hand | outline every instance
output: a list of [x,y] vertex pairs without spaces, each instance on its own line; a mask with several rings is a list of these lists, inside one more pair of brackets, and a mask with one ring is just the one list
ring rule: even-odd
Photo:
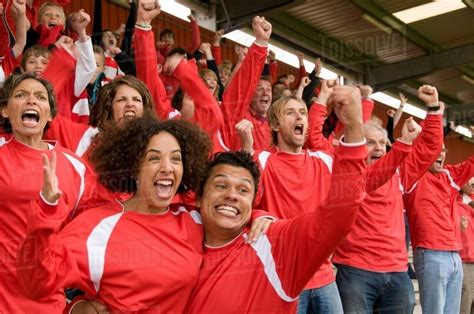
[[[24,0],[14,0],[11,9],[12,14],[14,17],[25,16],[26,14],[26,1]],[[3,6],[0,8],[3,13]]]
[[339,120],[344,126],[344,142],[349,143],[354,143],[363,141],[364,137],[363,133],[362,110],[361,94],[359,89],[355,87],[336,85],[328,100],[328,104],[332,105]]
[[304,88],[310,84],[311,80],[309,79],[310,78],[306,76],[302,78],[300,83],[299,86],[300,88]]
[[400,106],[404,106],[406,104],[408,99],[407,98],[403,93],[399,93],[400,105]]
[[85,302],[79,302],[74,305],[71,310],[71,314],[91,314],[104,313],[108,313],[107,309],[105,305],[99,302],[93,301],[89,301]]
[[139,2],[137,14],[137,24],[146,25],[151,25],[152,20],[160,14],[161,7],[159,1],[157,0],[140,0]]
[[207,61],[203,59],[201,59],[197,61],[198,68],[207,68]]
[[56,175],[56,171],[57,155],[53,150],[51,159],[48,159],[47,154],[42,154],[43,168],[43,185],[41,193],[45,200],[49,203],[54,203],[61,197],[62,193],[58,186],[58,179]]
[[71,55],[76,56],[76,47],[75,47],[73,39],[67,36],[63,35],[56,41],[55,46],[59,48],[62,48],[68,51]]
[[266,21],[264,17],[256,16],[253,18],[252,25],[254,35],[256,38],[256,43],[266,46],[267,45],[271,35],[272,29],[272,24],[267,21]]
[[238,45],[236,45],[235,47],[235,51],[238,57],[239,62],[240,61],[243,61],[248,51],[248,49],[249,48]]
[[273,50],[269,50],[268,52],[268,56],[267,58],[269,62],[275,61],[276,59],[276,55],[274,51]]
[[469,221],[467,216],[461,216],[460,223],[461,227],[461,231],[463,232],[467,229],[469,222]]
[[371,86],[367,85],[358,85],[357,87],[359,88],[361,93],[361,97],[365,98],[369,98],[370,96],[373,92],[373,88]]
[[222,38],[224,34],[224,30],[223,29],[219,29],[221,30],[216,31],[214,35],[213,45],[215,46],[219,46],[220,45],[220,41]]
[[390,109],[388,110],[387,111],[387,116],[392,117],[390,118],[394,118],[395,114],[395,110],[391,109]]
[[125,32],[126,26],[124,23],[121,23],[119,27],[115,32],[121,36],[123,36],[124,32]]
[[121,53],[121,49],[118,47],[112,47],[108,49],[107,50],[108,54],[113,57],[114,57],[118,54]]
[[204,42],[202,43],[201,44],[199,50],[201,50],[204,54],[208,55],[206,54],[211,54],[212,56],[211,47],[210,43]]
[[241,140],[242,150],[246,151],[250,153],[253,151],[253,147],[254,141],[252,132],[253,128],[253,125],[249,120],[245,119],[240,120],[235,126],[235,128]]
[[412,144],[414,140],[418,137],[422,130],[421,126],[412,118],[414,117],[410,117],[405,120],[405,121],[402,128],[402,135],[401,140],[406,143],[411,144]]
[[164,63],[163,67],[162,72],[167,75],[172,75],[174,71],[178,65],[182,60],[186,63],[185,56],[184,56],[178,53],[176,53],[172,55],[167,57]]
[[193,14],[192,13],[187,16],[187,18],[191,21],[189,22],[195,21],[196,21],[196,20]]
[[337,80],[322,80],[321,87],[320,91],[318,95],[317,102],[321,104],[326,104],[328,100],[329,97],[333,91],[335,86],[339,84],[338,83]]
[[428,107],[435,107],[439,105],[438,93],[436,88],[432,86],[428,85],[422,85],[418,90],[417,94],[419,99],[423,101]]
[[161,41],[157,41],[156,44],[156,49],[158,49],[159,50],[167,47],[167,44],[165,42]]
[[295,54],[298,59],[299,62],[302,63],[304,58],[304,54],[302,52],[298,51],[295,53]]
[[255,219],[252,224],[250,230],[248,234],[248,238],[247,243],[251,243],[257,241],[258,237],[262,234],[265,234],[268,230],[271,224],[275,222],[275,220],[267,217],[260,217],[256,219]]
[[302,52],[298,51],[297,50],[296,55],[298,59],[299,67],[304,67],[304,54]]
[[314,70],[316,77],[319,77],[320,74],[322,69],[322,63],[320,58],[317,58],[315,61],[314,66],[315,66]]
[[75,28],[80,35],[82,34],[86,34],[86,29],[88,24],[90,23],[91,19],[90,15],[86,13],[83,9],[80,9],[78,13],[79,14],[78,19],[75,20]]

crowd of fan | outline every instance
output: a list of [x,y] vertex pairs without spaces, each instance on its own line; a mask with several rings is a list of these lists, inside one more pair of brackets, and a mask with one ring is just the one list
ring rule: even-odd
[[[129,18],[116,32],[102,28],[102,1],[95,0],[93,19],[83,9],[66,17],[63,7],[68,1],[6,0],[0,6],[8,41],[2,42],[0,105],[0,204],[0,313],[90,313],[106,311],[125,313],[210,313],[229,312],[308,313],[412,313],[416,302],[411,278],[418,278],[421,305],[424,313],[470,313],[474,308],[474,155],[459,165],[445,165],[443,105],[434,86],[421,85],[417,97],[426,104],[427,116],[419,125],[412,117],[405,120],[398,138],[394,131],[403,114],[404,94],[399,109],[387,111],[388,125],[372,114],[371,86],[343,86],[336,80],[320,80],[321,60],[316,58],[313,71],[308,75],[299,52],[299,76],[279,75],[274,53],[267,48],[273,26],[263,17],[253,17],[252,28],[256,40],[249,48],[236,46],[236,64],[222,58],[220,43],[224,31],[217,31],[212,43],[200,43],[199,26],[191,14],[192,41],[185,47],[176,47],[172,30],[162,30],[156,43],[151,22],[161,13],[158,0],[130,1]],[[407,247],[411,237],[415,272],[408,263]],[[92,36],[85,31],[92,20]]]

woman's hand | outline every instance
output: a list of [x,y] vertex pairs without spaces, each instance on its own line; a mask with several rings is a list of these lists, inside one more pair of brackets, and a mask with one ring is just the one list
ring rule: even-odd
[[58,179],[56,175],[56,167],[57,157],[56,152],[52,152],[52,156],[49,160],[46,154],[42,154],[44,180],[42,189],[41,194],[47,203],[55,204],[61,196],[62,192],[58,186]]

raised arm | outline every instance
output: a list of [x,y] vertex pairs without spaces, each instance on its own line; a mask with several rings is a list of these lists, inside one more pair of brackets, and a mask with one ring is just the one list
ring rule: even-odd
[[308,138],[306,142],[306,147],[312,150],[322,150],[333,154],[334,150],[332,143],[324,136],[323,131],[323,126],[327,115],[326,104],[336,84],[336,80],[326,80],[322,82],[321,89],[320,93],[318,97],[318,101],[313,103],[309,110],[308,117],[309,127],[308,134]]
[[27,31],[30,27],[30,24],[27,18],[26,13],[26,2],[18,0],[13,0],[12,7],[11,6],[12,15],[15,20],[15,43],[11,49],[15,57],[16,58],[20,57],[26,45],[27,35]]
[[226,88],[221,106],[226,127],[228,127],[228,135],[233,134],[233,128],[237,122],[244,118],[245,114],[249,108],[252,97],[258,84],[267,53],[267,46],[271,33],[271,25],[263,18],[257,16],[253,20],[252,25],[256,39],[254,43],[249,49],[248,53],[241,65]]
[[185,47],[188,52],[193,52],[199,48],[200,44],[200,31],[199,26],[193,14],[189,14],[188,19],[190,20],[191,26],[191,32],[192,36],[191,43]]
[[[418,97],[428,106],[428,112],[426,117],[422,124],[423,130],[420,137],[414,143],[412,153],[404,160],[399,169],[401,181],[405,191],[409,191],[418,180],[429,168],[437,158],[442,149],[443,139],[443,133],[442,116],[445,108],[435,109],[438,105],[438,94],[436,88],[426,85],[422,85],[418,91]],[[434,112],[429,108],[435,108]]]
[[77,48],[78,54],[77,62],[75,71],[74,90],[74,95],[78,98],[86,88],[89,82],[93,76],[97,68],[95,60],[91,38],[87,35],[86,30],[87,25],[90,23],[90,17],[82,8],[79,12],[78,19],[72,22],[76,24],[75,28],[79,35],[79,39],[75,43]]
[[[196,123],[212,138],[215,134],[223,125],[223,120],[222,113],[215,97],[211,93],[197,73],[197,68],[194,62],[182,59],[173,71],[172,75],[179,79],[182,90],[188,94],[194,101],[195,110],[192,121]],[[168,59],[165,63],[165,68],[167,67]]]
[[[398,168],[412,151],[412,144],[421,132],[421,127],[410,116],[404,123],[402,130],[402,137],[394,143],[392,149],[387,153],[370,165],[367,170],[367,176],[366,191],[369,193],[377,189],[389,181],[395,174]],[[372,145],[371,144],[368,140],[368,145]]]
[[218,65],[222,64],[222,52],[220,44],[221,39],[224,34],[224,30],[222,29],[219,30],[218,29],[214,35],[214,39],[211,46],[211,50],[213,55],[215,59],[216,64]]
[[454,165],[450,165],[446,166],[447,171],[448,170],[454,181],[459,187],[462,187],[465,183],[469,181],[470,178],[474,176],[474,156],[472,156],[460,164]]
[[322,64],[320,58],[315,59],[314,67],[315,66],[313,70],[310,74],[309,77],[311,81],[309,85],[305,87],[304,91],[303,92],[302,98],[305,102],[308,108],[309,109],[312,103],[312,99],[314,96],[315,91],[321,80],[319,78],[320,72],[322,68]]
[[141,1],[138,8],[134,42],[137,77],[145,83],[153,97],[155,107],[158,117],[164,120],[170,118],[170,114],[174,112],[171,102],[167,96],[166,91],[158,73],[157,54],[154,43],[154,35],[151,27],[151,23],[154,18],[159,15],[160,11],[159,4],[155,1]]
[[405,105],[407,101],[407,97],[404,94],[400,93],[399,94],[400,100],[400,104],[398,109],[395,112],[395,114],[393,118],[394,119],[393,128],[394,130],[396,126],[397,126],[400,119],[403,114],[404,105]]

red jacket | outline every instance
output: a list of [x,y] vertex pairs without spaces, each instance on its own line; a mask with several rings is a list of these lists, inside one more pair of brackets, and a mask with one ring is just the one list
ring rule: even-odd
[[405,203],[409,220],[411,239],[413,248],[424,248],[443,251],[458,251],[462,249],[460,237],[459,214],[454,205],[461,186],[467,182],[474,174],[474,156],[471,156],[468,160],[456,165],[448,165],[439,173],[426,172],[420,179],[413,190],[406,196]]
[[443,136],[442,115],[428,115],[423,124],[423,130],[419,137],[412,146],[399,141],[394,143],[392,150],[368,167],[367,176],[367,196],[361,205],[359,214],[353,229],[337,249],[333,256],[333,263],[345,265],[374,272],[403,272],[407,270],[407,263],[408,259],[405,242],[404,208],[402,194],[409,190],[428,169],[437,158],[442,146]]

